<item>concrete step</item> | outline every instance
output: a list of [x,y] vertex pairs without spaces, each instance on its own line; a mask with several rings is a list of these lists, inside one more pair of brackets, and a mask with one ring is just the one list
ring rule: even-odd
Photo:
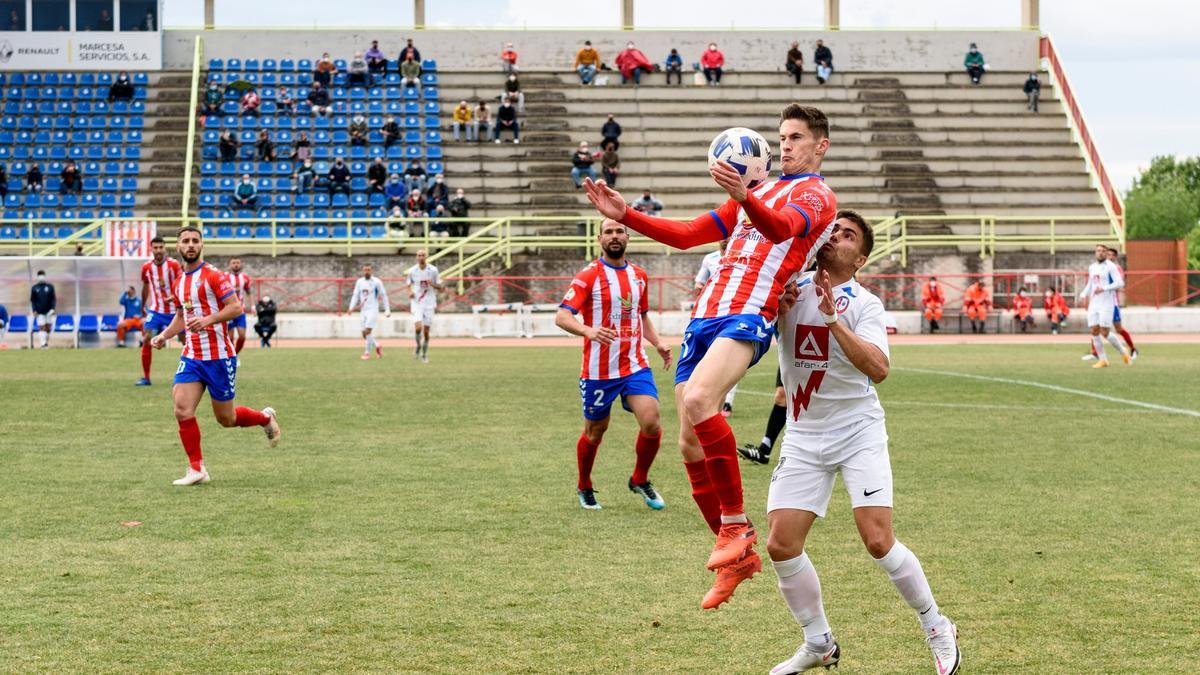
[[[867,173],[885,175],[905,173],[931,173],[937,175],[960,173],[987,175],[1024,175],[1035,174],[1041,176],[1070,175],[1087,175],[1086,166],[1080,158],[1050,158],[977,159],[959,158],[923,160],[919,163],[888,162],[863,158],[826,160],[821,168],[824,175],[839,176],[849,173]],[[692,156],[666,160],[659,158],[647,159],[632,152],[622,154],[621,170],[627,175],[701,175],[706,177],[704,157]],[[478,171],[497,176],[510,176],[518,177],[527,173],[527,167],[547,161],[544,157],[515,161],[510,158],[483,161],[474,159],[451,159],[446,162],[446,172],[457,179],[468,179]],[[553,157],[559,170],[570,167],[569,157],[563,152],[555,152]]]
[[[756,102],[773,101],[781,106],[797,100],[823,108],[835,103],[950,101],[992,102],[1023,101],[1024,97],[1020,87],[916,87],[894,93],[878,92],[869,96],[860,96],[862,89],[795,87],[777,86],[719,88],[647,86],[639,87],[571,87],[555,90],[525,90],[526,104],[545,102],[584,102],[603,107],[615,101],[704,103],[717,101],[732,102]],[[499,89],[489,86],[450,86],[439,89],[439,99],[443,106],[456,104],[461,100],[498,100]],[[1048,102],[1056,98],[1052,87],[1043,86],[1041,100]]]
[[[945,189],[973,189],[985,191],[1015,189],[1060,189],[1091,190],[1091,176],[1084,172],[1062,175],[1027,172],[1002,175],[990,174],[887,174],[876,172],[862,172],[850,173],[825,171],[828,183],[837,190],[852,188],[873,189],[879,191],[937,191]],[[491,174],[486,177],[467,173],[452,173],[452,186],[472,192],[485,184],[491,189],[504,189],[516,191],[554,189],[573,190],[569,164],[526,165],[522,174]],[[702,191],[715,188],[712,178],[701,171],[688,173],[639,171],[624,168],[618,178],[618,185],[636,185],[637,189]]]
[[[910,88],[916,86],[936,86],[962,88],[1020,88],[1028,76],[1027,72],[1005,71],[991,71],[985,74],[980,85],[973,85],[964,71],[891,73],[871,73],[837,69],[826,85],[818,85],[809,68],[805,74],[800,88],[818,89],[851,88]],[[795,85],[791,75],[781,68],[776,70],[750,71],[725,70],[720,87],[695,87],[705,89],[725,90],[735,88]],[[572,70],[527,70],[520,75],[522,87],[528,88],[534,85],[584,88],[579,83],[578,75]],[[448,87],[483,83],[500,90],[506,77],[501,73],[481,73],[477,71],[443,71],[438,72],[440,86]],[[665,73],[643,76],[641,88],[653,86],[665,86]],[[616,71],[601,71],[599,75],[609,77],[609,88],[620,85],[620,73]],[[692,73],[685,73],[683,80],[686,84],[683,88],[692,87]],[[1049,77],[1042,77],[1044,89],[1049,81]],[[607,87],[596,86],[587,88],[602,89]]]
[[[831,131],[834,135],[842,131],[871,130],[886,128],[964,128],[1027,129],[1064,128],[1064,117],[1057,115],[1024,115],[1024,104],[1014,105],[1009,112],[1002,113],[944,112],[933,115],[863,115],[858,113],[831,116]],[[686,129],[706,129],[713,134],[731,125],[743,126],[757,130],[766,137],[773,138],[778,127],[778,113],[760,114],[748,114],[707,112],[698,114],[626,114],[618,118],[624,130],[638,130],[649,133],[659,130]],[[597,135],[604,119],[596,116],[527,114],[521,120],[523,130],[548,129],[589,131]],[[452,120],[447,116],[443,121],[445,128],[452,128]]]
[[[789,101],[781,100],[743,101],[717,100],[704,101],[700,110],[693,105],[683,107],[677,100],[647,100],[612,99],[600,104],[593,101],[554,101],[542,102],[527,97],[524,117],[561,116],[571,117],[574,124],[591,123],[599,127],[604,121],[604,114],[613,113],[622,125],[639,124],[646,119],[681,117],[685,118],[746,117],[769,119],[777,123],[780,110]],[[997,100],[940,100],[893,102],[835,101],[819,106],[834,122],[850,125],[855,123],[840,118],[847,117],[907,117],[953,115],[998,115],[1026,117],[1025,98],[1011,95]],[[1054,117],[1060,115],[1063,108],[1057,100],[1043,100],[1040,117]],[[444,118],[449,125],[452,111],[459,101],[443,102]],[[630,116],[642,116],[641,119],[626,119]]]

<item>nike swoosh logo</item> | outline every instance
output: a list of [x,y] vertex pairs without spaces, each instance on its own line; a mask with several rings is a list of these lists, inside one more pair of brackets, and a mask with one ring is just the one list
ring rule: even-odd
[[876,490],[868,492],[864,488],[863,494],[868,497],[881,491],[883,489],[881,488]]
[[923,615],[925,614],[932,609],[932,605],[925,610],[920,612],[919,614]]

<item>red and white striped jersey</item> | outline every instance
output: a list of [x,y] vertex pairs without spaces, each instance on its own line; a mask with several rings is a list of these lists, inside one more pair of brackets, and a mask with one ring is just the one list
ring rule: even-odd
[[709,280],[697,299],[692,318],[711,318],[742,314],[759,314],[769,322],[775,319],[778,308],[778,298],[788,280],[808,267],[816,252],[830,238],[837,210],[837,197],[818,174],[803,174],[788,176],[766,183],[752,191],[766,206],[778,211],[791,207],[804,215],[807,226],[803,232],[779,244],[774,244],[754,228],[737,201],[731,199],[711,213],[720,227],[729,233],[729,242],[721,259],[719,270]]
[[165,314],[174,314],[177,308],[172,293],[172,289],[176,280],[183,274],[182,266],[177,260],[167,257],[160,266],[152,259],[144,263],[141,270],[141,279],[149,291],[145,310]]
[[[220,312],[223,301],[235,293],[227,274],[203,262],[195,271],[181,275],[173,287],[174,301],[181,307],[184,320],[207,317]],[[197,333],[187,330],[182,354],[184,358],[204,361],[230,358],[236,355],[228,335],[226,322],[218,322]]]
[[643,269],[629,262],[623,267],[615,267],[598,258],[575,276],[560,305],[578,316],[584,325],[597,327],[606,326],[616,330],[617,336],[611,344],[605,345],[584,339],[580,379],[608,380],[627,376],[649,367],[642,337],[642,317],[648,310],[648,277]]
[[250,276],[243,272],[235,273],[229,271],[228,276],[231,285],[238,297],[239,302],[244,309],[247,306],[245,301],[246,295],[250,288],[251,282]]

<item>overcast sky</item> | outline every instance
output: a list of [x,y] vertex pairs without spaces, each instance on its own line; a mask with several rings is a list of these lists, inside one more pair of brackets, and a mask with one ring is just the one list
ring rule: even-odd
[[[1141,0],[1133,5],[1115,0],[1041,0],[1041,29],[1053,37],[1101,154],[1116,184],[1124,188],[1155,154],[1200,155],[1200,45],[1195,29],[1200,25],[1200,3],[1177,0]],[[412,0],[216,0],[218,26],[316,26],[411,25]],[[558,0],[426,0],[426,21],[433,26],[616,26],[619,22],[620,0],[573,2]],[[1012,27],[1018,25],[1020,0],[986,0],[969,4],[955,0],[841,0],[842,27]],[[635,0],[635,24],[640,27],[754,28],[767,26],[743,12],[740,4],[726,0]],[[165,27],[203,24],[203,0],[164,0]],[[823,23],[822,0],[790,0],[788,24],[797,28],[819,28]]]

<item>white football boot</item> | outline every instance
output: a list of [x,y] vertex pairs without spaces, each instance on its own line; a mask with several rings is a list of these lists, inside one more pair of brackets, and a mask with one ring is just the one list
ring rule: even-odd
[[279,426],[275,410],[271,407],[265,407],[261,412],[270,417],[270,422],[264,428],[268,441],[269,447],[276,447],[279,441],[281,434],[280,426]]
[[932,628],[927,632],[926,641],[930,648],[933,655],[936,675],[952,675],[958,671],[961,663],[961,653],[957,645],[957,628],[947,617],[943,617],[944,621],[941,626]]
[[811,648],[807,643],[802,644],[791,658],[778,664],[770,670],[770,675],[793,675],[810,669],[822,667],[828,669],[837,665],[840,658],[840,648],[836,641],[832,641],[828,649],[819,651]]
[[173,485],[178,486],[189,486],[199,484],[210,483],[210,476],[205,467],[201,464],[201,470],[197,471],[189,467],[184,477],[173,481]]

